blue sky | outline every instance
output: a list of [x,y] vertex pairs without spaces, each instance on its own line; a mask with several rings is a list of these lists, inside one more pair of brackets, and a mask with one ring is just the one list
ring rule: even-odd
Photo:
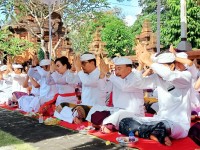
[[[108,0],[108,3],[109,1],[111,7],[118,7],[122,9],[122,13],[125,17],[125,21],[127,24],[128,25],[132,25],[136,19],[136,16],[141,13],[142,7],[141,9],[138,5],[138,0],[124,0],[124,2],[117,2],[117,0]],[[3,21],[4,17],[1,13],[0,15],[1,20],[0,18],[1,21],[2,19]]]
[[128,25],[132,25],[136,19],[137,17],[137,15],[141,13],[142,8],[138,6],[138,0],[128,0],[130,1],[124,0],[124,2],[117,2],[117,0],[108,0],[108,1],[111,5],[111,7],[118,7],[122,9],[122,13],[125,17],[125,21],[126,21]]

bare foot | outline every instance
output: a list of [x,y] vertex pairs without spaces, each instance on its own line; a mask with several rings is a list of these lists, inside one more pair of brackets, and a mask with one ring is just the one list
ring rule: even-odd
[[170,146],[172,145],[172,143],[169,137],[167,137],[169,136],[165,137],[165,145]]
[[[163,143],[167,146],[171,146],[172,144],[172,143],[169,137],[167,135],[164,140],[165,140],[165,143]],[[150,138],[151,140],[158,141],[159,142],[157,138],[155,136],[151,135]]]
[[106,127],[102,125],[100,130],[102,131],[100,132],[107,134],[111,133],[111,131]]

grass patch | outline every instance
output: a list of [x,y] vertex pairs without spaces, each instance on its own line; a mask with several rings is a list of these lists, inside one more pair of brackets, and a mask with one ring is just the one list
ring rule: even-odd
[[10,134],[0,130],[0,150],[2,146],[3,147],[14,150],[35,150],[37,149],[31,146],[32,145],[27,144],[23,141]]

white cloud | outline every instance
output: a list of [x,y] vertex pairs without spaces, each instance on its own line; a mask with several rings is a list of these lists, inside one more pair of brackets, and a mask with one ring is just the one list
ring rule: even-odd
[[136,19],[136,17],[130,15],[126,15],[128,16],[125,16],[124,22],[125,22],[127,26],[132,26]]

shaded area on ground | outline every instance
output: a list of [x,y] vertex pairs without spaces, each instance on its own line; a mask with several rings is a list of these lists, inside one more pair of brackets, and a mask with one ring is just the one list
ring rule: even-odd
[[[11,111],[4,109],[0,109],[0,130],[1,130],[12,135],[25,142],[33,146],[37,149],[46,150],[59,150],[78,149],[78,150],[82,149],[93,150],[112,149],[121,150],[126,148],[124,148],[114,144],[108,145],[105,144],[105,141],[96,138],[92,136],[79,134],[77,131],[75,131],[67,129],[57,126],[47,126],[43,124],[38,124],[38,120],[28,117],[23,116],[22,114],[16,111]],[[2,139],[5,137],[0,137],[0,141]],[[5,146],[7,145],[0,145],[0,147]]]
[[73,134],[73,131],[67,130],[64,129],[57,126],[47,126],[43,124],[39,124],[38,121],[38,120],[28,117],[26,117],[15,111],[9,111],[4,109],[0,109],[0,120],[1,124],[0,125],[0,129],[5,132],[9,133],[18,138],[26,142],[32,142],[32,143],[47,139],[62,136],[68,134]]

